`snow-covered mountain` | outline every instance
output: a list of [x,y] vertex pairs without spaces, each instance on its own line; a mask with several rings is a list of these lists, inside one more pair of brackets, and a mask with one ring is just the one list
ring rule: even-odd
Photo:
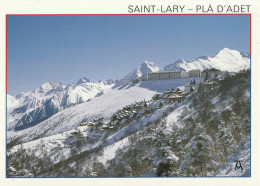
[[[35,90],[21,93],[15,97],[8,95],[7,97],[8,119],[8,131],[13,129],[18,130],[33,126],[38,123],[56,113],[68,107],[88,101],[97,96],[101,95],[107,90],[113,87],[115,88],[121,86],[123,82],[128,79],[133,79],[139,77],[145,77],[147,73],[160,71],[160,68],[152,62],[145,61],[119,81],[109,80],[106,81],[92,82],[86,77],[79,79],[75,84],[73,83],[67,86],[60,83],[49,82],[45,83]],[[199,69],[214,68],[226,71],[237,71],[250,67],[250,55],[245,52],[240,52],[224,48],[217,53],[214,57],[203,56],[191,61],[185,61],[184,59],[180,59],[164,67],[164,70],[184,70]]]
[[[10,127],[8,138],[19,137],[23,140],[27,141],[32,139],[38,136],[46,136],[58,134],[58,133],[67,131],[79,126],[82,121],[85,120],[91,121],[98,117],[104,117],[105,119],[111,117],[114,112],[126,105],[139,101],[146,100],[150,100],[154,94],[159,92],[163,92],[168,89],[180,87],[185,87],[183,86],[188,83],[195,78],[184,78],[186,79],[159,81],[145,81],[139,84],[135,84],[134,86],[124,87],[119,87],[105,90],[108,92],[97,97],[94,97],[91,101],[76,105],[60,111],[54,115],[47,119],[39,123],[35,126],[31,125],[23,128],[16,124],[16,128],[24,130],[12,131]],[[34,113],[37,118],[37,111],[33,111],[33,115]],[[8,123],[9,125],[9,118]]]
[[[49,82],[45,83],[35,90],[21,93],[15,97],[8,95],[7,97],[8,119],[8,130],[18,130],[33,126],[46,119],[52,115],[68,107],[88,101],[97,96],[99,96],[109,89],[120,87],[125,80],[140,77],[145,77],[147,73],[160,71],[160,68],[152,62],[145,61],[119,81],[109,80],[106,81],[92,82],[86,77],[79,79],[75,84],[73,83],[67,86],[60,83]],[[214,57],[203,56],[191,61],[185,61],[184,59],[180,59],[164,67],[164,70],[177,70],[179,69],[184,70],[199,69],[214,68],[226,71],[231,71],[235,72],[250,67],[250,55],[245,52],[240,52],[224,48],[217,53]],[[143,86],[145,86],[144,82]]]
[[21,93],[15,97],[8,95],[7,97],[8,119],[8,130],[13,129],[18,130],[32,126],[54,114],[64,109],[73,105],[82,103],[87,101],[97,96],[103,94],[107,90],[113,87],[116,81],[112,80],[103,81],[95,82],[90,82],[87,78],[83,78],[78,80],[77,84],[71,84],[67,86],[60,83],[49,82],[45,83],[35,90]]
[[10,109],[14,107],[17,107],[19,103],[19,101],[14,97],[8,94],[7,95],[7,103],[8,109]]
[[[61,111],[35,126],[19,131],[8,131],[7,177],[137,177],[141,176],[148,177],[172,177],[185,176],[189,177],[214,176],[250,176],[250,103],[250,70],[245,70],[230,76],[229,74],[204,81],[203,78],[190,78],[163,80],[143,81],[127,86],[117,87],[109,90],[104,94],[85,103],[77,105]],[[168,94],[180,96],[186,94],[184,99],[177,101],[165,99]],[[234,162],[240,160],[244,170],[236,170]],[[191,91],[191,85],[195,90]]]
[[145,75],[150,72],[156,72],[160,70],[161,69],[157,66],[156,66],[154,62],[150,62],[146,61],[141,64],[141,65],[136,68],[123,78],[124,79],[131,79],[144,76]]
[[163,69],[167,71],[170,70],[183,70],[188,71],[194,69],[198,69],[203,70],[209,68],[213,68],[218,69],[224,71],[236,72],[242,69],[245,69],[250,67],[250,56],[248,53],[244,52],[240,52],[235,50],[231,50],[227,48],[225,48],[221,50],[213,57],[203,56],[197,58],[197,59],[189,61],[186,61],[182,59],[180,59],[167,65]]
[[[75,83],[68,85],[50,82],[45,83],[33,91],[24,92],[14,97],[7,94],[7,177],[14,177],[151,177],[204,176],[250,176],[251,163],[250,158],[250,120],[251,90],[249,69],[244,70],[250,66],[250,54],[223,48],[215,57],[202,56],[192,61],[179,60],[166,66],[163,70],[184,70],[214,68],[236,72],[208,79],[200,77],[192,77],[162,80],[141,80],[147,73],[160,71],[160,68],[151,62],[144,62],[119,81],[112,80],[92,82],[86,77],[80,79]],[[235,171],[233,163],[238,160],[242,160],[244,170]]]

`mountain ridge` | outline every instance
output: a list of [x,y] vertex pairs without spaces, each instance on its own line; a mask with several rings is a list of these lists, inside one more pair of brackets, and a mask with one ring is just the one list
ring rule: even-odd
[[43,84],[38,88],[32,91],[23,92],[14,97],[10,95],[7,97],[8,119],[9,117],[8,129],[14,129],[14,126],[22,126],[26,125],[30,127],[30,123],[37,123],[66,108],[89,101],[94,98],[103,94],[107,91],[121,86],[124,81],[128,79],[142,78],[146,79],[146,74],[150,72],[157,72],[163,70],[184,70],[199,69],[203,70],[207,68],[214,68],[226,71],[238,71],[250,66],[250,55],[245,52],[241,52],[224,48],[218,52],[215,56],[211,57],[206,56],[202,56],[190,61],[186,61],[182,58],[169,64],[162,69],[161,69],[153,62],[145,61],[140,65],[134,69],[119,81],[115,80],[103,80],[96,82],[92,82],[86,77],[81,78],[75,83],[69,84],[67,86],[61,83],[51,82],[47,82]]
[[8,118],[10,119],[8,125],[8,130],[12,129],[16,126],[20,127],[26,125],[30,126],[30,123],[38,124],[37,123],[62,110],[73,105],[82,103],[87,101],[99,95],[103,94],[106,90],[110,89],[115,85],[116,81],[114,80],[101,81],[97,82],[84,81],[85,79],[79,84],[71,84],[67,86],[60,83],[52,82],[47,82],[43,84],[38,88],[32,91],[23,92],[19,94],[15,97],[8,94],[7,98]]
[[236,50],[232,50],[227,48],[224,48],[218,52],[215,56],[211,57],[205,56],[201,56],[197,58],[194,60],[186,61],[182,59],[182,58],[170,63],[163,68],[163,70],[181,70],[188,71],[194,69],[198,69],[203,70],[207,68],[213,68],[224,71],[230,71],[237,72],[245,67],[249,67],[250,65],[250,54],[246,52],[240,52]]

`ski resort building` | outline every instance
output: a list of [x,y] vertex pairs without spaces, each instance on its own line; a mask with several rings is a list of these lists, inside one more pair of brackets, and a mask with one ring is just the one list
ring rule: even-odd
[[155,72],[151,72],[147,74],[147,80],[159,80],[176,79],[182,78],[195,77],[201,77],[201,70],[197,69],[189,71],[173,70],[175,71],[163,71]]
[[181,78],[181,71],[161,71],[159,72],[152,72],[147,74],[147,79],[150,80],[161,80],[172,79]]
[[208,78],[212,78],[216,75],[223,75],[224,72],[221,71],[217,69],[212,68],[210,69],[206,69],[202,71],[201,76],[205,78],[207,77]]
[[187,73],[189,73],[189,77],[201,77],[201,73],[202,71],[198,69],[193,69],[195,70],[191,70]]

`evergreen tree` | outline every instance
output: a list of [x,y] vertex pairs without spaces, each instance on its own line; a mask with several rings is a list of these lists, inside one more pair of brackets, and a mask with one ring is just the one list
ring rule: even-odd
[[214,170],[214,164],[212,150],[212,141],[211,137],[206,134],[204,129],[200,123],[198,123],[195,128],[193,136],[185,147],[187,150],[187,152],[182,163],[180,168],[183,173],[188,176],[207,176],[208,173]]
[[218,132],[216,134],[216,141],[214,145],[215,148],[214,148],[216,152],[215,152],[217,156],[220,160],[220,161],[225,162],[226,160],[227,155],[234,152],[238,148],[237,143],[234,138],[232,134],[230,126],[231,125],[229,122],[229,125],[225,125],[224,123],[221,123],[218,128]]
[[203,93],[205,89],[203,84],[201,83],[200,82],[198,89],[198,93]]
[[[80,154],[85,143],[85,139],[81,131],[78,132],[78,133],[73,136],[69,136],[66,140],[66,143],[68,143],[70,148],[71,157],[75,157]],[[84,172],[84,160],[81,158],[74,158],[75,160],[75,166],[74,173],[76,177],[82,177],[82,175]]]
[[209,78],[209,74],[210,73],[206,72],[206,78],[205,76],[204,81],[208,80]]
[[176,171],[177,165],[176,167],[176,162],[177,162],[179,158],[173,154],[173,153],[170,146],[168,137],[167,136],[165,133],[166,125],[166,121],[162,121],[161,126],[157,129],[155,141],[155,145],[156,149],[154,163],[156,166],[156,175],[158,176],[167,177],[171,175],[173,171]]

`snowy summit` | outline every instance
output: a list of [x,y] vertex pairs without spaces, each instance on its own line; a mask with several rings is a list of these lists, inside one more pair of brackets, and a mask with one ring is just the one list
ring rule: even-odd
[[182,59],[176,60],[178,61],[173,62],[163,68],[167,71],[172,70],[181,70],[188,71],[194,69],[198,69],[203,70],[209,68],[214,68],[219,70],[224,71],[236,72],[242,69],[248,68],[250,65],[250,56],[248,53],[244,52],[240,52],[235,50],[231,50],[227,48],[225,48],[221,50],[213,57],[203,56],[197,58],[197,59],[189,61],[186,61]]
[[156,66],[154,62],[150,62],[146,61],[144,62],[140,65],[140,66],[136,68],[132,71],[126,76],[125,75],[124,79],[129,79],[141,77],[145,75],[150,72],[156,72],[160,70],[161,69],[157,66]]

